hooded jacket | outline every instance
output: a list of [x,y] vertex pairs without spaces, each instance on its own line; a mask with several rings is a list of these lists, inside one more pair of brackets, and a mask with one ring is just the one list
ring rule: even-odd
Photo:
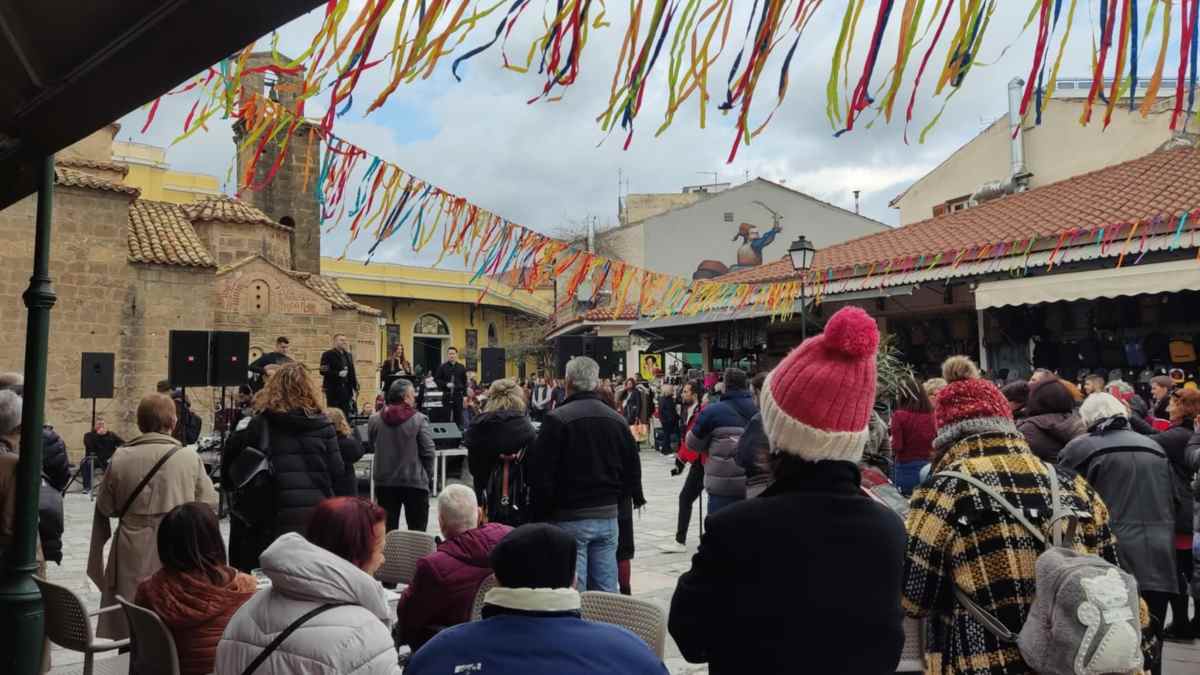
[[722,395],[719,402],[704,408],[696,424],[687,434],[687,447],[693,451],[708,455],[705,469],[704,488],[713,495],[741,498],[746,497],[746,471],[734,461],[739,440],[757,411],[751,391],[737,390]]
[[368,423],[369,438],[374,451],[374,478],[376,485],[418,489],[432,492],[435,451],[431,428],[427,417],[407,404],[393,404],[372,415]]
[[214,670],[218,643],[226,626],[236,611],[256,593],[256,580],[252,576],[238,572],[229,566],[220,570],[224,582],[215,585],[205,574],[181,573],[162,568],[138,587],[135,603],[156,613],[171,632],[178,654],[181,675],[206,675]]
[[1017,426],[1035,455],[1047,462],[1056,463],[1060,451],[1073,439],[1086,433],[1083,423],[1074,412],[1074,399],[1063,382],[1056,379],[1048,379],[1038,383],[1031,389],[1025,410],[1026,416],[1018,422]]
[[1173,502],[1171,466],[1166,455],[1157,443],[1129,429],[1127,418],[1117,417],[1095,423],[1090,433],[1072,440],[1059,454],[1059,464],[1080,473],[1102,498],[1109,511],[1111,528],[1117,539],[1122,564],[1137,580],[1139,590],[1173,593],[1178,589],[1173,540],[1175,509]]
[[255,675],[292,675],[298,673],[329,675],[394,675],[401,672],[390,631],[389,607],[382,586],[368,574],[344,559],[307,541],[297,533],[288,533],[276,540],[261,556],[262,568],[272,585],[258,592],[236,612],[226,628],[217,648],[216,675],[240,675],[277,635],[300,617],[323,604],[348,603],[315,616],[294,631],[255,671]]
[[252,528],[243,528],[239,518],[231,518],[230,551],[230,564],[244,572],[258,567],[258,556],[278,535],[287,532],[305,532],[312,511],[321,500],[335,495],[335,484],[347,472],[353,473],[353,468],[344,466],[333,425],[323,413],[308,414],[298,409],[287,413],[267,411],[247,420],[230,438],[222,458],[222,475],[230,475],[227,469],[245,448],[260,445],[263,424],[269,424],[269,450],[274,488],[274,507],[270,513],[254,518],[254,522],[266,524]]
[[441,629],[469,621],[476,593],[480,585],[492,572],[489,556],[493,548],[513,529],[509,526],[497,523],[489,523],[477,528],[466,531],[440,544],[437,551],[418,560],[412,582],[404,590],[397,609],[397,617],[404,640],[415,652]]
[[522,411],[508,410],[501,410],[484,413],[474,418],[463,439],[463,444],[468,450],[468,467],[474,482],[474,487],[477,495],[482,495],[498,460],[501,455],[518,453],[530,446],[536,437],[537,433],[528,417]]
[[482,620],[463,624],[441,632],[414,654],[405,671],[405,675],[442,675],[452,673],[491,675],[666,675],[668,670],[642,640],[626,629],[605,623],[581,619],[579,593],[569,588],[495,588],[487,593]]

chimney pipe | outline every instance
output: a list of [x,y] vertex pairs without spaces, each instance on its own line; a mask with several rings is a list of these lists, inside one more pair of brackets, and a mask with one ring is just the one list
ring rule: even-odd
[[1025,81],[1019,77],[1014,77],[1008,84],[1009,127],[1011,148],[1011,169],[1010,178],[1013,184],[1023,186],[1023,179],[1028,173],[1024,155],[1022,121],[1020,113],[1020,106]]
[[855,202],[855,213],[860,215],[860,190],[853,190],[853,193]]

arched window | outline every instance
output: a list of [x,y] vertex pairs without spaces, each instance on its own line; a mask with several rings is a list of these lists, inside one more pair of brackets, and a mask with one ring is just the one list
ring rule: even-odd
[[413,330],[414,334],[432,336],[448,336],[450,332],[445,321],[436,315],[430,314],[424,314],[415,322]]
[[290,216],[285,215],[280,219],[279,223],[285,226],[295,228],[295,223],[294,219]]
[[240,296],[240,311],[246,314],[263,315],[271,311],[271,288],[264,279],[254,279],[241,289]]
[[491,348],[499,346],[499,340],[495,323],[489,323],[487,329],[487,346]]

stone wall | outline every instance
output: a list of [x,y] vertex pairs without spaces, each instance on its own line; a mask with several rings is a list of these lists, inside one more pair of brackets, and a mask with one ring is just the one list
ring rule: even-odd
[[[90,426],[91,402],[80,398],[81,352],[110,352],[119,354],[126,323],[125,303],[129,274],[126,239],[128,194],[60,187],[55,192],[52,226],[50,271],[57,302],[51,311],[46,420],[61,433],[73,455],[82,455],[82,436]],[[0,371],[24,371],[26,312],[21,296],[28,286],[32,265],[36,204],[36,196],[31,196],[0,212],[0,238],[6,245],[0,248],[0,314],[7,318],[6,339],[0,343]],[[100,400],[99,410],[117,410],[119,402]],[[114,423],[114,428],[124,435],[126,428]]]
[[291,232],[281,227],[269,225],[208,221],[193,223],[195,230],[218,265],[223,267],[259,254],[285,269],[291,268]]
[[[127,288],[124,320],[125,326],[117,359],[115,415],[121,422],[119,429],[136,436],[136,408],[142,397],[155,391],[158,382],[168,377],[169,334],[170,330],[209,330],[213,324],[213,302],[212,293],[215,271],[210,269],[135,264],[130,266],[130,280]],[[205,433],[212,428],[212,391],[205,387],[187,388],[187,395],[193,406],[193,410],[203,418]]]
[[[312,126],[306,123],[295,128],[287,147],[286,155],[273,178],[263,186],[266,176],[278,155],[283,135],[267,145],[257,162],[253,183],[257,190],[242,188],[239,193],[240,198],[261,210],[277,222],[285,222],[294,227],[292,250],[293,270],[320,274],[320,214],[313,186],[320,172],[320,154],[318,136]],[[297,97],[303,87],[303,74],[276,76],[275,95],[283,106],[294,110]],[[244,180],[247,166],[257,151],[257,144],[252,144],[238,153],[237,166],[239,181]],[[252,73],[242,78],[246,90],[266,94],[265,73]],[[275,61],[270,53],[254,53],[248,58],[247,67],[252,68],[271,64]],[[241,128],[235,125],[235,141],[241,143]]]
[[261,260],[255,260],[217,275],[214,329],[250,332],[251,359],[272,349],[277,336],[289,337],[291,356],[309,367],[319,390],[320,386],[318,371],[321,353],[330,348],[334,333],[345,333],[350,339],[361,389],[360,406],[373,403],[380,335],[378,318],[352,310],[333,309],[329,302],[283,271]]

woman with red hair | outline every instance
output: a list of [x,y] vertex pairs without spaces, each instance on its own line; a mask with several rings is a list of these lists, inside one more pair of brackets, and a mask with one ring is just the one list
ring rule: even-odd
[[375,504],[357,497],[336,497],[319,502],[308,522],[307,539],[294,532],[279,537],[261,556],[262,570],[271,583],[240,608],[231,620],[217,649],[217,675],[243,673],[283,632],[295,628],[258,667],[255,675],[266,675],[313,671],[381,675],[401,672],[391,634],[391,615],[384,589],[372,576],[384,561],[385,511]]

